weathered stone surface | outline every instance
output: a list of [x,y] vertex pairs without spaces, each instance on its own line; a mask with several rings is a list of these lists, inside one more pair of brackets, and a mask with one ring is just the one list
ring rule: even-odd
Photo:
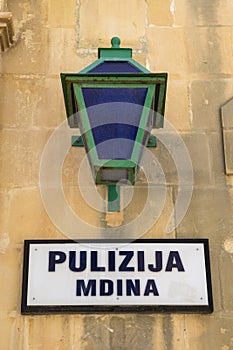
[[51,221],[43,205],[39,190],[40,189],[34,188],[36,189],[20,189],[12,191],[11,196],[8,228],[9,232],[9,236],[10,242],[17,244],[22,243],[24,239],[45,239],[57,237],[64,238],[64,235],[58,231]]
[[226,80],[220,80],[197,80],[192,82],[191,87],[191,101],[193,117],[193,126],[198,129],[200,128],[220,132],[220,106],[227,100],[231,98],[233,94],[233,88],[232,79]]
[[73,26],[74,28],[76,21],[76,1],[74,0],[69,1],[69,5],[65,0],[60,0],[59,3],[55,0],[48,0],[48,22],[51,27],[64,27],[62,28]]
[[[185,33],[184,37],[186,54],[185,60],[188,66],[188,72],[196,74],[198,73],[202,74],[206,73],[211,74],[218,74],[222,73],[227,74],[232,74],[233,70],[233,64],[231,56],[229,54],[232,50],[232,31],[230,27],[189,27],[185,29]],[[224,45],[220,44],[224,41]]]
[[233,252],[229,252],[225,250],[226,251],[222,251],[220,257],[219,255],[220,274],[221,292],[224,297],[222,301],[222,306],[225,312],[228,312],[232,311],[233,306],[232,291],[233,278],[232,274],[233,264]]
[[[166,71],[172,74],[177,74],[184,76],[188,73],[206,73],[217,74],[221,73],[228,74],[232,74],[233,66],[232,60],[229,55],[229,51],[232,47],[231,36],[231,28],[227,27],[221,28],[208,28],[196,27],[194,30],[193,27],[181,28],[183,27],[167,28],[161,28],[156,27],[152,28],[148,28],[147,33],[149,52],[149,61],[151,69],[155,71]],[[223,41],[227,44],[219,50],[222,41]],[[172,60],[167,59],[172,56]],[[169,42],[169,46],[165,44]]]
[[73,72],[77,72],[86,66],[85,59],[77,55],[76,51],[77,47],[76,38],[76,33],[75,28],[51,28],[49,31],[49,39],[50,45],[48,49],[48,69],[50,73],[55,75],[59,78],[60,73]]
[[112,2],[108,2],[100,0],[84,1],[82,0],[80,4],[79,31],[79,45],[86,48],[95,47],[95,48],[107,45],[106,47],[110,47],[110,41],[113,36],[119,36],[122,40],[122,47],[132,47],[140,48],[139,40],[145,36],[145,26],[146,4],[145,2],[138,0],[130,0],[126,1],[122,0]]
[[[18,40],[16,45],[10,50],[6,51],[3,57],[2,62],[2,66],[4,73],[25,74],[37,74],[41,73],[44,74],[47,70],[47,61],[48,63],[47,49],[48,35],[47,30],[43,28],[40,33],[36,33],[33,28],[31,29],[27,29],[23,32]],[[15,58],[17,55],[17,64],[15,64]],[[40,62],[40,64],[37,63]]]
[[195,1],[189,0],[174,0],[175,23],[176,25],[189,26],[208,26],[229,25],[233,24],[231,13],[232,13],[232,4],[231,0],[213,0],[215,1],[208,0],[204,1],[200,0]]
[[[66,115],[62,90],[61,81],[59,77],[46,78],[39,76],[23,76],[19,75],[15,76],[8,74],[2,76],[2,93],[0,96],[0,111],[1,119],[0,123],[1,127],[20,128],[24,127],[26,128],[34,126],[39,127],[56,127],[66,119]],[[7,103],[9,95],[14,102],[15,103]],[[42,109],[44,113],[40,113]]]
[[[166,103],[165,112],[165,116],[174,127],[178,130],[186,131],[191,129],[192,119],[189,82],[184,80],[174,80],[168,76],[167,96]],[[179,103],[176,102],[179,100]]]
[[51,132],[45,131],[21,129],[15,129],[9,130],[6,129],[1,132],[1,150],[0,154],[1,164],[0,173],[1,183],[1,187],[10,187],[27,186],[36,185],[38,182],[40,160],[43,149],[50,133]]
[[135,316],[135,315],[116,316],[110,315],[104,316],[88,316],[84,318],[84,330],[85,348],[83,345],[83,349],[92,350],[94,346],[97,349],[102,349],[103,345],[106,350],[131,349],[140,350],[144,347],[145,343],[148,350],[154,349],[153,336],[153,326],[154,318],[150,316],[142,315]]
[[[61,81],[59,77],[53,78],[41,79],[36,82],[35,87],[33,93],[36,99],[32,110],[33,116],[33,125],[39,127],[58,127],[66,118],[66,114],[62,89]],[[43,110],[43,113],[40,111]]]
[[[129,204],[124,211],[124,224],[128,224],[134,220],[135,220],[134,230],[139,232],[143,232],[143,234],[139,235],[138,238],[171,238],[175,237],[175,231],[169,232],[168,234],[167,229],[168,223],[174,207],[173,202],[173,196],[172,189],[168,185],[165,189],[165,202],[161,209],[156,216],[154,221],[149,229],[144,232],[142,226],[139,227],[137,223],[137,219],[142,216],[146,227],[146,225],[153,215],[161,205],[161,203],[163,200],[163,195],[161,194],[161,190],[158,186],[157,194],[150,202],[148,198],[148,193],[155,184],[149,184],[149,186],[143,185],[145,186],[140,185],[140,178],[134,187],[134,194],[132,200]],[[122,189],[122,195],[124,198],[124,192]],[[143,211],[146,207],[147,209]]]
[[1,224],[0,231],[0,251],[4,251],[7,243],[5,233],[6,235],[6,224],[7,220],[8,200],[7,190],[1,189],[0,192],[0,208],[1,206],[0,215],[0,220]]
[[[0,98],[1,127],[20,127],[28,125],[32,125],[32,118],[34,100],[36,104],[36,98],[34,94],[35,80],[33,79],[29,79],[27,80],[14,77],[10,75],[5,75],[1,77],[2,92]],[[7,103],[10,95],[14,103]]]
[[150,68],[148,67],[147,66],[147,55],[144,53],[142,52],[145,50],[141,50],[135,51],[133,49],[132,57],[133,55],[133,59],[148,69]]
[[[98,212],[98,207],[95,209],[95,201],[89,204],[88,199],[90,199],[90,194],[94,192],[93,187],[83,187],[80,192],[80,187],[76,186],[64,186],[63,188],[66,199],[69,205],[76,214],[78,218],[85,222],[90,228],[89,233],[86,238],[92,238],[101,238],[100,234],[96,236],[96,232],[93,228],[103,226],[102,220],[104,220],[104,207],[100,208],[99,209],[102,210]],[[81,231],[79,236],[79,231],[77,226],[77,236],[85,239],[85,234]],[[102,197],[99,193],[99,201],[101,201]],[[61,214],[64,215],[64,221],[65,219],[65,213]],[[103,189],[101,187],[100,189],[101,193]],[[96,202],[97,206],[100,204]]]
[[3,348],[4,349],[10,349],[12,342],[12,329],[14,328],[14,324],[15,320],[12,318],[10,318],[8,314],[2,312],[0,316],[0,335],[2,340],[1,341],[1,345]]
[[[181,76],[185,76],[187,69],[186,49],[185,36],[185,32],[183,28],[161,28],[153,27],[147,29],[148,51],[148,60],[151,71],[158,72],[169,72],[169,74],[176,74]],[[172,56],[172,60],[168,58]]]
[[[210,160],[209,143],[208,134],[199,132],[201,133],[182,133],[181,135],[187,148],[189,152],[193,168],[194,182],[195,185],[202,184],[209,184],[211,181],[211,173]],[[185,163],[184,166],[185,168]]]
[[[192,133],[167,133],[162,131],[164,139],[166,143],[162,144],[159,140],[157,148],[153,152],[155,156],[158,160],[164,172],[168,184],[178,183],[179,179],[178,180],[177,166],[182,173],[183,179],[186,178],[189,182],[191,181],[190,172],[192,170],[195,184],[209,184],[211,181],[210,156],[209,151],[209,145],[208,136],[204,132]],[[183,158],[183,153],[185,149],[189,157],[192,168],[191,170],[189,166]],[[170,150],[175,153],[177,160],[174,157],[169,151]],[[178,139],[178,134],[182,138]]]
[[208,348],[215,349],[230,349],[233,343],[232,340],[232,334],[231,330],[233,325],[232,317],[226,313],[219,313],[217,318],[212,315],[185,315],[185,323],[184,336],[186,340],[186,346],[194,350],[204,350]]
[[172,319],[174,324],[173,333],[173,349],[176,350],[185,349],[200,350],[198,349],[204,350],[209,348],[214,349],[230,349],[232,345],[232,334],[230,330],[232,326],[232,320],[230,314],[218,313],[218,318],[211,315],[173,315]]
[[16,286],[21,284],[21,275],[16,271],[21,268],[22,250],[11,244],[5,252],[1,252],[0,256],[1,272],[0,270],[1,281],[5,281],[2,284],[1,291],[2,295],[1,296],[1,312],[10,312],[14,310],[18,310],[19,308],[18,302],[20,298],[20,293],[19,289],[16,293]]
[[229,218],[232,212],[232,204],[230,196],[226,188],[217,187],[213,186],[205,186],[201,188],[194,188],[192,199],[186,214],[182,222],[177,229],[177,236],[181,238],[186,237],[201,238],[205,237],[210,238],[213,243],[218,242],[221,244],[221,240],[227,232],[231,232],[233,229],[233,222]]
[[170,26],[172,25],[174,20],[172,12],[171,4],[171,0],[161,0],[155,1],[151,0],[147,0],[147,4],[148,8],[147,7],[148,19],[148,23],[150,27],[150,25],[163,26]]
[[72,325],[71,319],[67,316],[64,315],[63,317],[54,315],[56,316],[46,316],[42,319],[39,317],[35,317],[29,320],[28,324],[29,324],[28,330],[29,334],[29,345],[31,349],[36,348],[43,348],[47,346],[52,349],[56,349],[68,348],[72,346],[72,341],[70,335],[70,329]]
[[[3,61],[3,65],[4,73],[26,74],[33,73],[45,73],[47,70],[47,64],[48,58],[47,54],[48,42],[48,32],[46,27],[47,19],[47,7],[44,1],[34,2],[22,1],[20,3],[11,2],[8,6],[14,17],[15,35],[16,42],[15,47],[5,53]],[[15,61],[15,56],[18,59]]]

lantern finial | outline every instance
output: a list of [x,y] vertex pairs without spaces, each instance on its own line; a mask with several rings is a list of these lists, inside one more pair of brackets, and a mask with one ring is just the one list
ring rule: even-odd
[[111,40],[112,48],[119,48],[120,46],[120,44],[121,42],[119,37],[113,37]]

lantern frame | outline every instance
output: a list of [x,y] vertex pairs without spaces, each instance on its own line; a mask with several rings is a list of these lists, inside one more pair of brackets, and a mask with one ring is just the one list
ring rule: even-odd
[[[132,48],[120,48],[120,40],[117,36],[111,39],[112,48],[98,48],[98,59],[82,70],[78,73],[61,73],[61,78],[68,124],[72,128],[79,128],[81,132],[81,136],[72,136],[72,146],[84,146],[87,154],[94,179],[96,184],[103,184],[108,186],[108,211],[120,211],[120,192],[119,181],[134,184],[140,166],[140,162],[143,152],[145,146],[152,147],[156,147],[156,137],[150,134],[153,128],[163,128],[167,82],[167,73],[152,73],[132,58]],[[98,155],[98,151],[92,130],[86,106],[82,88],[99,89],[103,88],[116,89],[146,89],[146,96],[141,110],[139,123],[137,126],[136,137],[130,140],[134,143],[130,158],[120,157],[109,159],[104,159]],[[122,125],[131,125],[131,120],[125,120],[122,122],[116,122]],[[119,142],[119,147],[123,146]],[[111,137],[105,140],[111,140]],[[119,136],[115,137],[120,140]]]

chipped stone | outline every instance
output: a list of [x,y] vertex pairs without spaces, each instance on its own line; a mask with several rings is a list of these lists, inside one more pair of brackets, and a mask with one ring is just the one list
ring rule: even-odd
[[0,238],[0,253],[5,253],[10,242],[10,241],[9,237],[7,233],[3,233],[3,234]]
[[227,238],[229,239],[225,240],[224,244],[224,248],[228,253],[232,254],[233,252],[233,238]]

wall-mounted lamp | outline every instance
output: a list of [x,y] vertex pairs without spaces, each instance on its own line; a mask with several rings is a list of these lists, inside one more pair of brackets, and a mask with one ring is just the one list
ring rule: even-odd
[[163,128],[163,119],[165,104],[167,77],[166,73],[153,74],[132,59],[132,49],[126,48],[120,48],[120,39],[115,37],[111,40],[112,48],[98,48],[98,60],[78,73],[62,73],[61,77],[68,122],[70,128],[79,128],[82,136],[72,136],[72,146],[85,146],[95,183],[108,186],[108,211],[120,211],[120,202],[119,198],[120,184],[129,182],[134,185],[139,168],[144,146],[156,147],[156,140],[154,136],[150,135],[152,128]]

